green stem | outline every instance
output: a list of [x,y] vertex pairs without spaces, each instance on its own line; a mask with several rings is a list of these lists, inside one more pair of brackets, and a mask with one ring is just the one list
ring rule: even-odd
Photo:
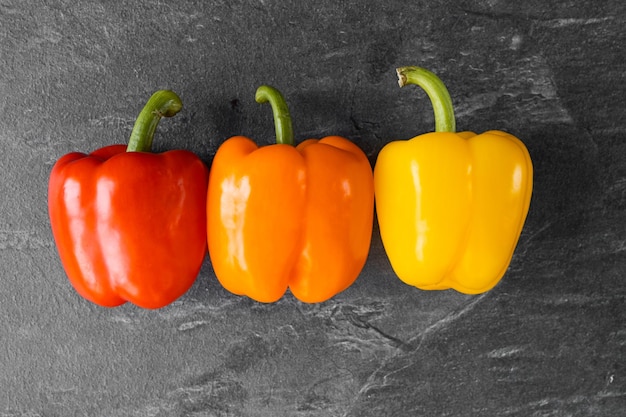
[[177,114],[181,110],[182,106],[181,100],[174,92],[167,90],[159,90],[151,96],[137,118],[131,134],[127,148],[127,152],[150,152],[156,127],[162,117],[171,117]]
[[255,99],[258,103],[264,103],[269,102],[272,108],[275,126],[276,139],[276,143],[283,144],[293,145],[294,141],[294,137],[291,119],[288,107],[284,98],[278,90],[268,85],[262,85],[256,90]]
[[419,86],[425,90],[431,101],[434,110],[435,128],[435,132],[456,132],[456,126],[454,112],[451,98],[447,89],[442,81],[435,74],[430,71],[420,67],[410,66],[405,66],[397,69],[398,80],[400,87],[410,84],[414,84]]

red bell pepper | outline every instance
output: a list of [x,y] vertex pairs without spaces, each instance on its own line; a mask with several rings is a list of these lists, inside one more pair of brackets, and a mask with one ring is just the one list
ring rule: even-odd
[[79,294],[98,305],[111,307],[121,305],[127,301],[144,308],[160,308],[174,301],[189,289],[195,280],[206,253],[206,192],[208,181],[208,169],[196,155],[186,150],[174,150],[158,154],[150,153],[154,133],[161,116],[172,117],[183,107],[179,97],[171,91],[158,91],[151,97],[137,119],[128,145],[112,145],[97,150],[88,155],[74,152],[61,157],[54,166],[49,179],[48,204],[51,227],[63,266],[71,283]]

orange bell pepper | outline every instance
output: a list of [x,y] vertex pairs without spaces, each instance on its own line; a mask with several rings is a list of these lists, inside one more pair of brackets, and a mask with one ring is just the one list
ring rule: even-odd
[[160,308],[172,302],[188,290],[194,282],[206,255],[205,212],[208,169],[198,157],[189,151],[174,150],[158,154],[149,153],[154,133],[161,116],[172,117],[183,107],[179,97],[171,91],[158,91],[150,99],[137,119],[128,145],[111,145],[88,154],[74,152],[61,157],[54,166],[50,175],[48,193],[48,204],[51,227],[61,260],[70,281],[80,295],[101,306],[114,307],[129,301],[142,308]]
[[455,123],[451,99],[443,83],[432,72],[416,67],[405,67],[398,69],[400,87],[408,83],[420,85],[431,98],[435,112],[436,132],[421,135],[407,141],[398,141],[387,144],[379,154],[374,168],[377,215],[383,244],[395,273],[407,284],[428,290],[453,288],[461,292],[471,294],[485,292],[497,284],[508,268],[528,212],[532,190],[532,165],[529,153],[523,143],[512,135],[499,131],[490,131],[477,135],[472,132],[455,132]]
[[259,148],[251,139],[240,136],[230,138],[219,147],[211,167],[207,197],[207,233],[209,253],[216,276],[224,288],[235,294],[244,295],[261,302],[273,302],[281,298],[288,288],[301,301],[311,303],[327,300],[351,285],[362,270],[368,254],[372,231],[374,196],[372,168],[364,152],[347,139],[337,136],[306,140],[294,148],[290,114],[282,95],[272,87],[260,86],[256,94],[257,103],[270,102],[274,114],[277,143]]

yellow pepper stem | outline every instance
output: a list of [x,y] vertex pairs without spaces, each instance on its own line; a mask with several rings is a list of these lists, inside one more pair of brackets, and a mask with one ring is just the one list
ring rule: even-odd
[[432,72],[423,68],[414,66],[397,67],[398,82],[401,87],[411,83],[419,86],[426,92],[430,99],[434,110],[435,128],[436,132],[456,132],[456,125],[452,101],[449,93],[443,82]]

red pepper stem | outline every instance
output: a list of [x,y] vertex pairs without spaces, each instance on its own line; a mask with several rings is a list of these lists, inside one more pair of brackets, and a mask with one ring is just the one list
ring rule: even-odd
[[422,88],[426,92],[430,99],[434,110],[435,128],[436,132],[456,132],[456,125],[452,101],[448,91],[444,84],[435,74],[430,71],[420,67],[410,66],[397,68],[398,80],[400,87],[410,84],[415,84]]
[[162,117],[171,117],[177,114],[182,108],[182,101],[174,92],[167,90],[159,90],[151,96],[137,118],[131,134],[127,148],[127,152],[150,152],[156,127]]
[[264,103],[269,102],[272,108],[275,126],[276,139],[276,143],[281,144],[294,145],[294,137],[291,118],[287,104],[281,93],[273,87],[266,85],[262,85],[256,90],[255,99],[258,103]]

